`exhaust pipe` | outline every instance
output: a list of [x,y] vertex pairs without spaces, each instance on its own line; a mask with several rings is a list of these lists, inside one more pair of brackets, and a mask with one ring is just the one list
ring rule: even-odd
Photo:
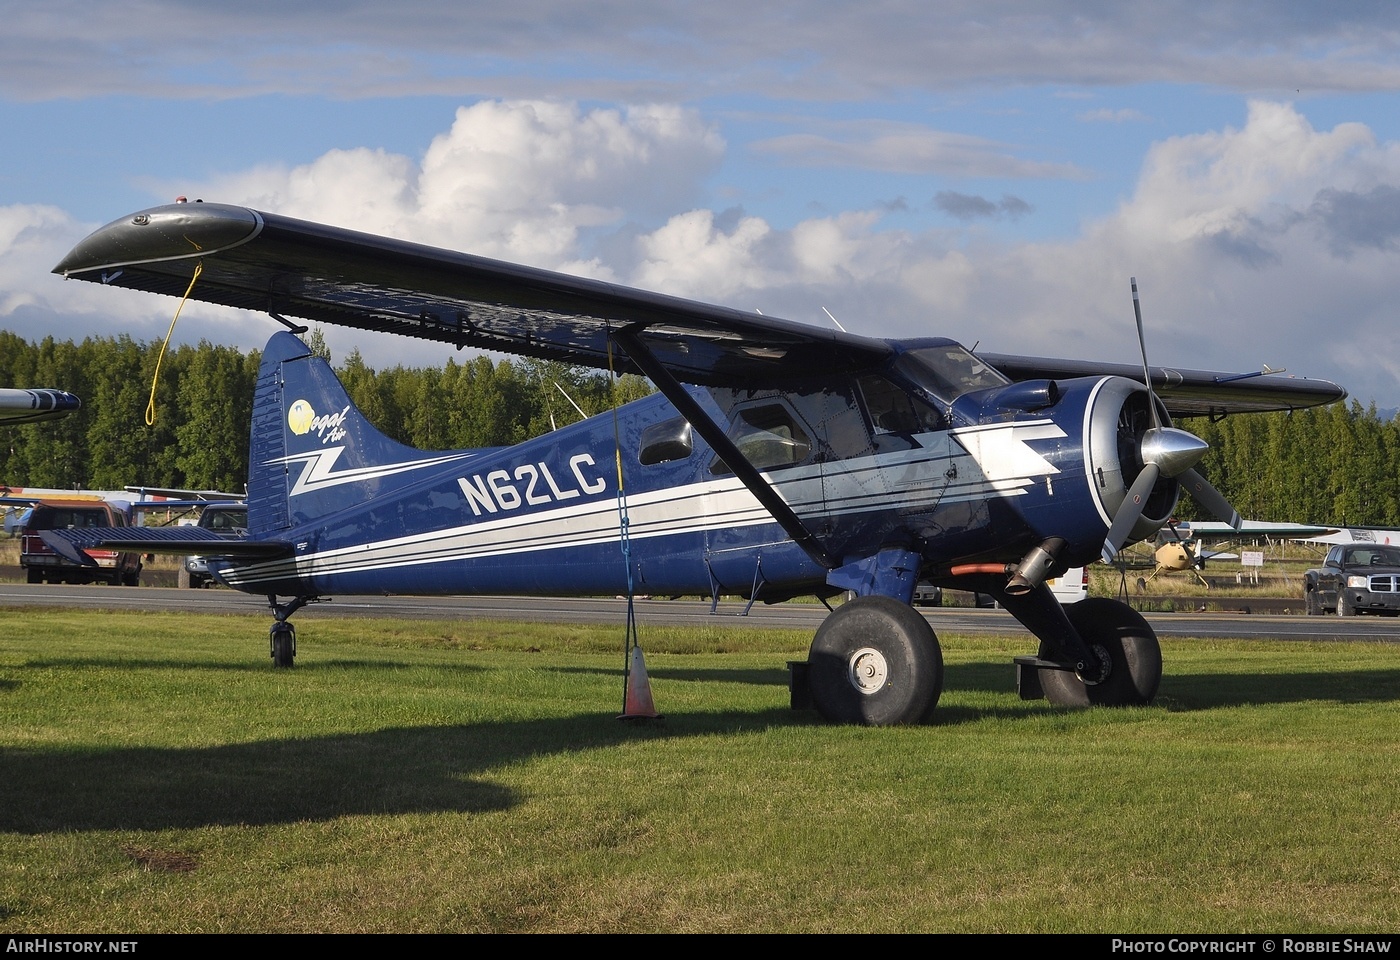
[[1005,589],[1008,595],[1019,596],[1027,594],[1043,584],[1067,542],[1062,538],[1049,538],[1040,545],[1029,551],[1014,571]]

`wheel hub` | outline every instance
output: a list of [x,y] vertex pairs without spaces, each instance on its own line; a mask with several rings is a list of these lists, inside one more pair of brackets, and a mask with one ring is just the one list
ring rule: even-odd
[[849,678],[852,686],[862,694],[869,695],[876,693],[885,686],[888,680],[889,668],[885,657],[881,652],[873,648],[865,647],[854,652],[849,660]]
[[1094,644],[1090,647],[1090,651],[1097,660],[1098,668],[1098,676],[1089,676],[1089,671],[1082,669],[1076,671],[1076,676],[1087,686],[1092,686],[1103,682],[1108,679],[1112,671],[1112,661],[1108,651],[1102,644]]

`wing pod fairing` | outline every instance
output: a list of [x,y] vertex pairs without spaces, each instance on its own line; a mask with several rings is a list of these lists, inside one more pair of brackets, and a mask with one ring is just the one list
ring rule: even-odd
[[18,389],[6,388],[0,390],[0,423],[11,425],[57,419],[80,409],[82,403],[77,396],[66,391],[54,389]]

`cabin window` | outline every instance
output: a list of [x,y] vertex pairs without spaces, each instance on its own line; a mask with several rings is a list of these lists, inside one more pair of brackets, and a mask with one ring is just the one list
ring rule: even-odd
[[[765,403],[741,408],[735,417],[728,433],[729,438],[749,463],[761,470],[795,465],[807,459],[812,447],[810,438],[789,409],[781,403]],[[717,458],[710,466],[713,474],[730,473],[730,468]]]
[[648,426],[642,432],[639,454],[639,462],[644,465],[657,464],[687,459],[693,451],[692,429],[690,423],[680,416]]
[[870,375],[859,378],[859,383],[875,434],[912,433],[941,429],[943,425],[943,419],[935,408],[920,398],[912,396],[901,387],[883,377]]

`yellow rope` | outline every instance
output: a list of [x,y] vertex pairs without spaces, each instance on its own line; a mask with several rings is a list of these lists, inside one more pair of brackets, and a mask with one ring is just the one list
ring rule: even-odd
[[202,272],[202,262],[198,262],[195,267],[190,283],[177,308],[157,359],[156,369],[153,377],[150,396],[145,413],[145,421],[148,426],[154,426],[156,419],[156,392],[159,375],[164,356],[180,313],[191,294],[195,284]]

